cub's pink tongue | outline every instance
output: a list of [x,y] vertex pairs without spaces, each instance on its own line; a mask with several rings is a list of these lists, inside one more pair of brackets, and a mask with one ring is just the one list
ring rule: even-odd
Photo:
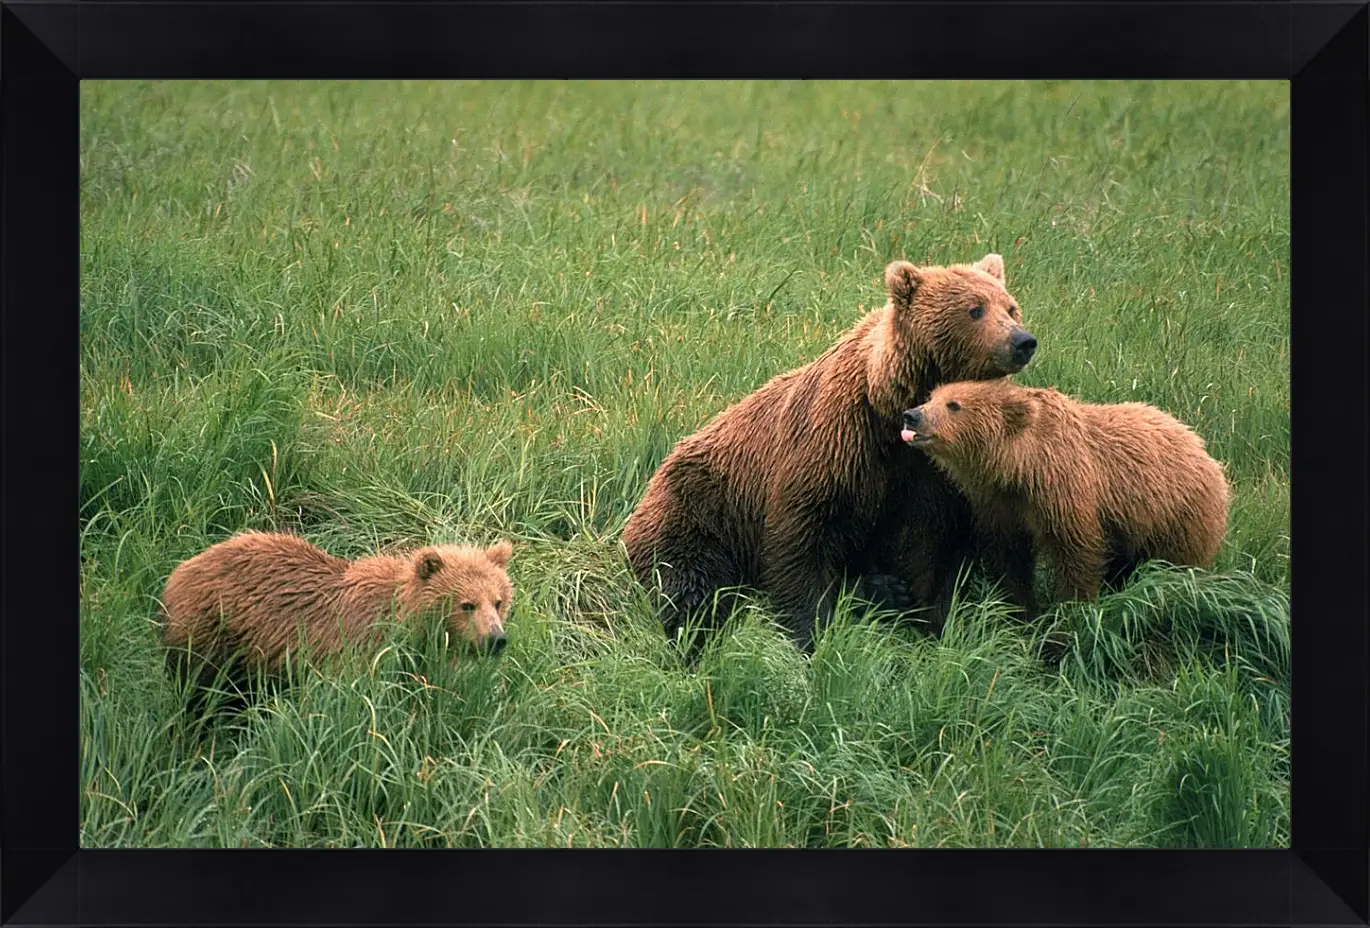
[[912,443],[916,436],[916,432],[907,428],[900,431],[901,437],[906,443]]

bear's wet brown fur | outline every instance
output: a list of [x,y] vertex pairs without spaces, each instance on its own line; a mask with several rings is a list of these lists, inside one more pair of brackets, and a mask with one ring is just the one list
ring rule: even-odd
[[385,620],[414,625],[430,618],[443,622],[453,641],[498,650],[502,645],[513,590],[505,569],[512,550],[507,540],[485,548],[454,545],[429,546],[410,553],[369,557],[354,561],[336,557],[295,535],[246,531],[181,563],[168,579],[163,597],[163,643],[174,668],[183,673],[188,659],[204,680],[218,668],[233,665],[277,670],[302,640],[314,654],[335,653],[347,642],[375,645]]
[[977,521],[990,528],[1001,546],[999,561],[1011,598],[1032,616],[1038,610],[1032,584],[1036,555],[1044,553],[1057,565],[1057,598],[1093,600],[1104,584],[1114,585],[1147,559],[1211,569],[1226,532],[1229,490],[1222,466],[1207,453],[1203,440],[1187,426],[1153,406],[1135,402],[1111,405],[1083,404],[1055,390],[1020,386],[1007,380],[945,384],[934,390],[926,403],[906,415],[904,438],[926,453],[966,492]]
[[960,558],[969,542],[969,512],[961,496],[925,459],[898,440],[901,413],[943,380],[999,377],[1022,369],[1036,344],[1021,323],[1018,305],[1005,289],[1003,258],[992,253],[975,264],[919,268],[906,261],[892,261],[885,270],[888,303],[867,315],[815,361],[773,379],[676,444],[655,473],[622,536],[638,580],[667,594],[664,620],[670,633],[689,616],[704,614],[723,587],[755,586],[767,592],[799,644],[808,645],[815,618],[830,615],[838,585],[847,577],[872,592],[906,586],[917,603],[945,609]]

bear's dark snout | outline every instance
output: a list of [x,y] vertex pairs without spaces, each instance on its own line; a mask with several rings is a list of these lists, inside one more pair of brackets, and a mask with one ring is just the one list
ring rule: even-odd
[[487,637],[485,644],[485,648],[492,656],[500,654],[504,650],[507,645],[507,639],[505,635],[501,633]]
[[921,408],[916,408],[908,409],[903,412],[904,427],[915,430],[922,424],[923,418],[923,414]]
[[1025,329],[1017,329],[1010,338],[1010,344],[1013,356],[1015,362],[1025,365],[1029,362],[1033,355],[1037,346],[1037,341],[1033,335]]

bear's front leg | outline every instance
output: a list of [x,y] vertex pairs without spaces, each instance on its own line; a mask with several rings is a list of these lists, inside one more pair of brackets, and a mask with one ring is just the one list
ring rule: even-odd
[[921,605],[916,592],[916,580],[911,567],[913,560],[908,553],[909,547],[905,537],[909,530],[908,526],[901,523],[898,512],[890,512],[885,515],[871,532],[864,547],[866,551],[846,566],[853,595],[881,609],[897,613],[909,612]]
[[1022,608],[1024,621],[1034,621],[1040,613],[1035,591],[1036,542],[1031,533],[1024,530],[1007,530],[997,527],[990,529],[982,529],[978,535],[987,566],[1004,584],[1009,601]]
[[802,511],[788,510],[768,518],[763,538],[761,573],[761,585],[770,596],[780,619],[802,649],[810,650],[816,621],[826,622],[834,613],[841,576],[840,562],[831,540],[823,537],[821,520],[806,517]]
[[959,579],[971,563],[975,547],[969,531],[959,532],[949,530],[947,526],[935,522],[927,525],[924,531],[909,533],[904,544],[895,555],[907,570],[913,608],[922,609],[921,614],[934,630],[941,631],[950,612]]
[[778,616],[793,638],[797,646],[804,650],[811,650],[816,623],[829,622],[835,610],[839,583],[836,574],[816,559],[786,560],[790,567],[767,573],[766,589],[770,594]]
[[919,453],[912,452],[913,456],[893,478],[883,516],[872,534],[873,562],[899,577],[907,586],[911,601],[909,608],[920,609],[923,618],[934,629],[941,629],[950,611],[958,578],[975,553],[971,510],[963,495]]
[[876,572],[868,572],[857,577],[852,587],[852,591],[855,596],[868,602],[879,609],[896,612],[906,612],[913,608],[915,603],[910,584],[896,574]]
[[1095,601],[1098,597],[1108,561],[1103,535],[1095,526],[1071,526],[1075,531],[1055,534],[1049,542],[1057,565],[1056,600]]

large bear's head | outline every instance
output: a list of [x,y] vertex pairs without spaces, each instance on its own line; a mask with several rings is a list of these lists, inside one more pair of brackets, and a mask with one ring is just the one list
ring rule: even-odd
[[901,332],[905,345],[917,345],[936,366],[940,381],[990,379],[1019,372],[1029,363],[1038,343],[1024,326],[1018,302],[1006,291],[1004,262],[999,254],[988,254],[978,262],[944,267],[920,267],[899,259],[886,265],[885,277],[895,325]]

